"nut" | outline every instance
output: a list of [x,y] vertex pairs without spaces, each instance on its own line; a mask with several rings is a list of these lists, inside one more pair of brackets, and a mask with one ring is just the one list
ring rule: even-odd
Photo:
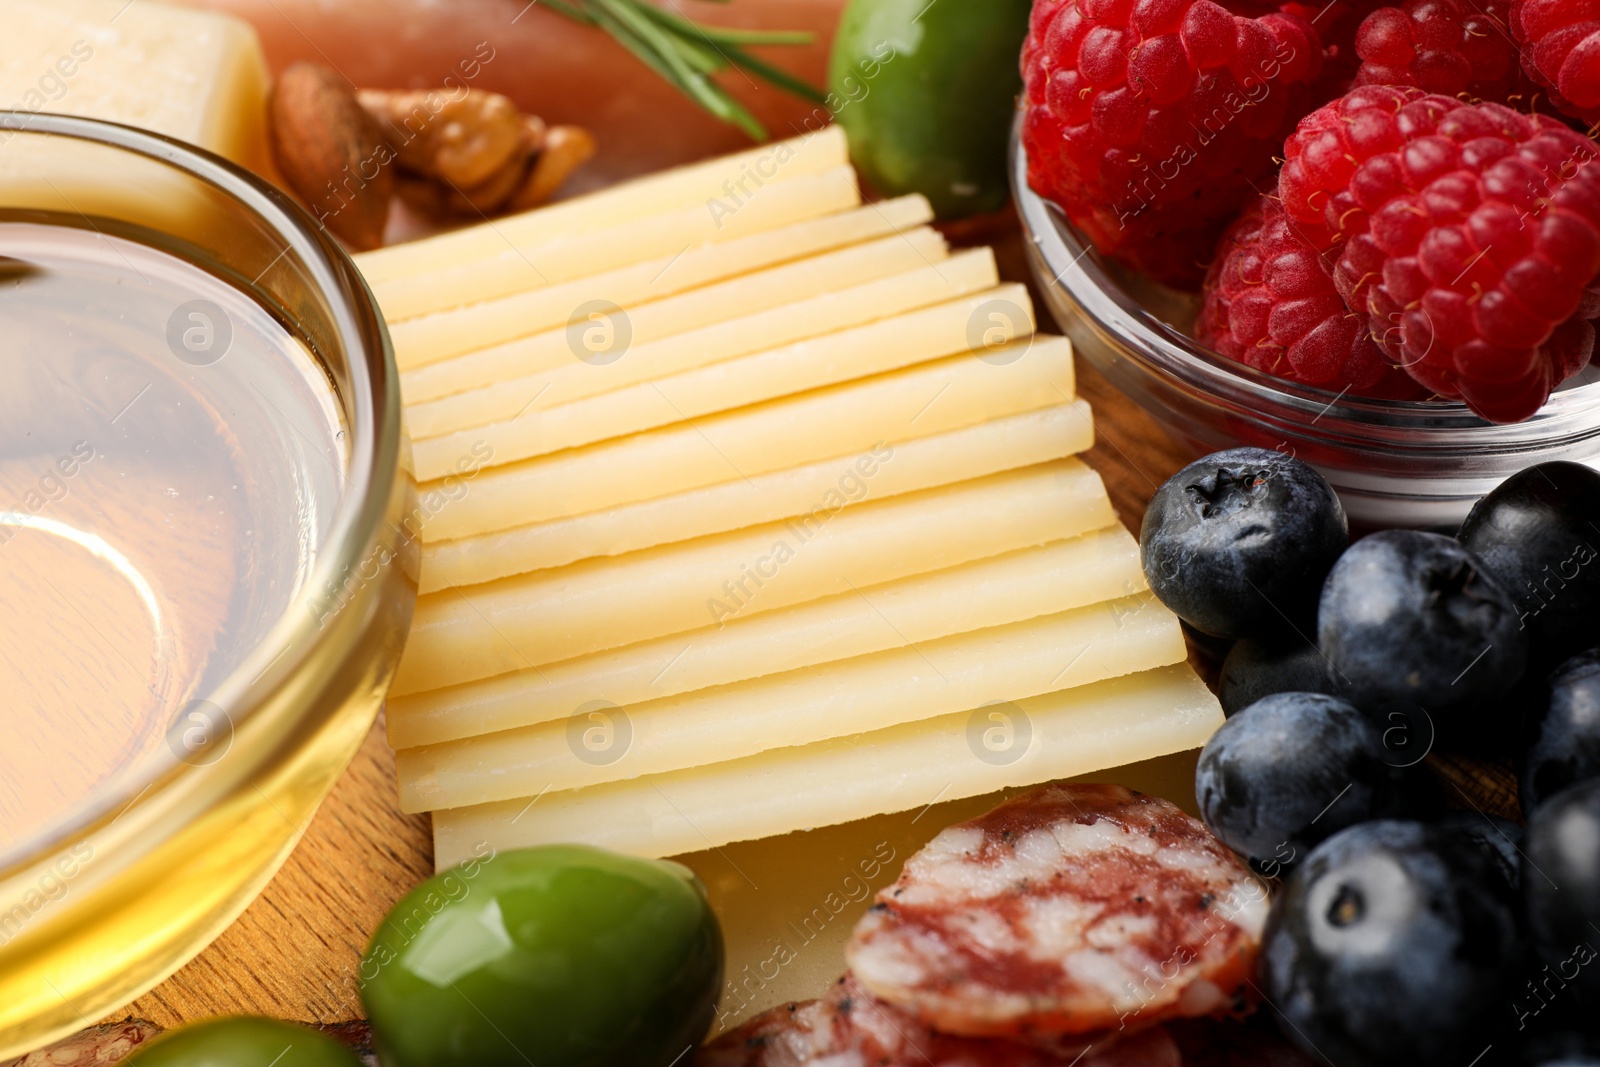
[[406,169],[462,189],[484,185],[515,161],[524,144],[523,118],[513,101],[500,94],[472,88],[453,96],[439,90],[366,90],[359,92],[359,103],[380,122],[397,152],[398,163]]
[[539,206],[547,202],[572,174],[595,154],[597,146],[593,135],[582,127],[559,125],[549,128],[544,135],[542,148],[522,187],[512,196],[507,206],[509,210],[520,211]]
[[381,246],[395,179],[389,167],[394,152],[377,123],[360,104],[355,89],[333,69],[309,63],[295,63],[280,74],[267,103],[271,141],[278,166],[292,190],[310,206],[320,222],[357,251]]

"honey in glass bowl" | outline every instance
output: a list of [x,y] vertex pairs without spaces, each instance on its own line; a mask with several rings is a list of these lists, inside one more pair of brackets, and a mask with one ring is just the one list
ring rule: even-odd
[[343,425],[327,373],[291,333],[245,293],[147,242],[92,229],[74,216],[26,214],[0,217],[0,318],[7,336],[0,353],[0,582],[0,690],[7,694],[0,757],[0,852],[8,852],[87,801],[109,778],[166,747],[181,760],[215,759],[229,729],[221,711],[205,700],[303,593],[333,515],[344,479]]
[[0,112],[0,632],[0,1046],[1,1060],[98,1021],[171,974],[237,918],[285,859],[374,722],[403,645],[415,600],[417,558],[411,481],[403,468],[397,376],[382,319],[354,265],[318,225],[272,187],[203,151],[145,131],[74,117]]

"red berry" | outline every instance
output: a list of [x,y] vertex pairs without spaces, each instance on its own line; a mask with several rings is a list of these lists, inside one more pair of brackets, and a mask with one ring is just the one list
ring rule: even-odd
[[1194,336],[1224,356],[1273,375],[1336,392],[1394,399],[1423,399],[1429,394],[1386,357],[1371,338],[1365,315],[1350,312],[1334,286],[1330,263],[1285,215],[1276,199],[1263,195],[1225,233],[1202,290],[1203,303]]
[[1513,34],[1522,45],[1523,64],[1531,77],[1549,91],[1552,103],[1566,114],[1591,125],[1600,122],[1600,5],[1591,0],[1511,0],[1509,21]]
[[1600,271],[1600,170],[1595,144],[1550,116],[1522,114],[1493,103],[1471,104],[1413,89],[1368,86],[1307,116],[1287,143],[1278,191],[1288,218],[1309,225],[1313,242],[1338,254],[1333,281],[1350,308],[1365,312],[1377,343],[1419,383],[1441,396],[1464,399],[1479,414],[1496,421],[1515,421],[1533,414],[1557,385],[1586,366],[1595,342],[1586,293]]
[[1417,87],[1427,92],[1455,96],[1462,95],[1502,103],[1523,103],[1536,93],[1539,87],[1524,75],[1508,21],[1509,0],[1409,0],[1403,6],[1382,8],[1370,14],[1361,24],[1355,38],[1355,49],[1362,62],[1355,79],[1355,85],[1391,85]]
[[1022,61],[1025,80],[1023,142],[1029,154],[1029,181],[1034,190],[1057,203],[1098,248],[1170,284],[1191,288],[1198,283],[1221,230],[1255,191],[1270,184],[1275,152],[1294,121],[1312,105],[1311,86],[1320,71],[1322,49],[1315,30],[1300,16],[1274,12],[1254,19],[1237,16],[1210,0],[1037,0]]

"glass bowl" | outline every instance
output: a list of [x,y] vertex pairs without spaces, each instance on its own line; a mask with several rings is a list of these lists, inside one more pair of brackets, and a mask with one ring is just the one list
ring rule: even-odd
[[[94,330],[126,330],[130,319],[62,299],[46,326],[27,336],[42,359],[14,369],[23,379],[55,375],[84,400],[64,415],[95,421],[94,472],[64,483],[46,466],[47,504],[0,513],[6,524],[103,547],[122,535],[106,518],[110,470],[156,470],[148,456],[177,440],[166,423],[187,417],[216,431],[239,484],[221,485],[206,517],[237,503],[247,523],[186,529],[147,552],[147,562],[173,559],[197,574],[182,546],[218,545],[238,559],[254,561],[262,543],[287,552],[286,579],[250,566],[168,589],[179,605],[189,589],[214,589],[218,638],[181,645],[198,668],[177,701],[160,702],[88,777],[73,758],[35,760],[26,745],[8,754],[55,800],[39,807],[9,782],[7,832],[0,836],[0,1060],[94,1022],[163,980],[218,935],[249,903],[284,861],[375,720],[410,625],[417,571],[411,480],[404,470],[397,372],[383,320],[355,266],[314,220],[271,186],[210,153],[149,132],[77,117],[0,111],[0,214],[18,247],[111,247],[128,267],[107,266],[117,291],[161,284],[164,269],[248,313],[228,327],[233,347],[200,359],[187,303],[140,321],[139,345],[105,346]],[[136,645],[147,676],[170,681],[165,656],[183,634],[146,574],[117,555],[148,609],[151,639]],[[84,751],[132,715],[110,700],[84,703]],[[94,396],[120,358],[148,371],[156,407],[125,382],[110,381],[118,412]],[[179,493],[177,482],[133,483],[138,498],[170,526]],[[46,437],[58,427],[43,422],[0,436],[0,461],[36,460],[25,439]],[[239,338],[264,322],[281,342],[282,363],[262,358]],[[7,286],[26,286],[26,260],[0,260]],[[201,458],[179,451],[166,470],[199,469]],[[83,610],[82,644],[104,624]],[[34,305],[17,303],[12,318],[33,323]],[[86,662],[69,640],[62,656]],[[29,724],[54,720],[25,708]],[[25,744],[6,729],[0,746]],[[36,277],[75,277],[51,267]]]
[[1455,530],[1475,501],[1515,472],[1541,462],[1566,459],[1600,467],[1600,377],[1593,367],[1557,392],[1534,417],[1512,426],[1487,423],[1459,402],[1415,402],[1357,399],[1275,378],[1215,355],[1186,334],[1198,307],[1194,297],[1169,290],[1103,259],[1055,206],[1028,188],[1026,151],[1013,135],[1012,182],[1032,267],[1052,314],[1084,358],[1198,456],[1243,444],[1292,453],[1317,468],[1338,492],[1354,525],[1366,528],[1405,527]]

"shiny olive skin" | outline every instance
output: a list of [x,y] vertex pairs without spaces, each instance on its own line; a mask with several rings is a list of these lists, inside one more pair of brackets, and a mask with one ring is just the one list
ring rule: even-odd
[[848,134],[852,160],[868,184],[887,197],[919,192],[929,199],[940,219],[956,218],[1001,209],[1010,198],[1007,176],[1008,140],[1021,83],[1018,58],[1027,30],[1032,0],[852,0],[841,18],[830,61],[828,108]]
[[125,1062],[126,1067],[267,1067],[363,1067],[360,1059],[345,1045],[308,1027],[259,1017],[238,1016],[209,1019],[172,1030],[134,1052]]
[[632,858],[585,846],[547,846],[496,853],[485,847],[482,856],[427,880],[400,901],[376,932],[362,962],[359,977],[379,1059],[387,1067],[649,1067],[664,1067],[703,1038],[710,1025],[722,980],[723,944],[720,929],[694,873],[678,864]]

